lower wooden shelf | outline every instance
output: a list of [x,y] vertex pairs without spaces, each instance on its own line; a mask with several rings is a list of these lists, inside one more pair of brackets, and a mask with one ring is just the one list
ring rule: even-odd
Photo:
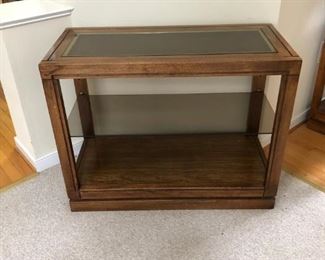
[[86,138],[77,163],[77,168],[81,199],[147,199],[192,198],[249,197],[263,197],[266,168],[263,154],[256,136],[247,136],[243,134],[219,134],[205,135],[166,135],[144,136],[100,136],[92,138]]

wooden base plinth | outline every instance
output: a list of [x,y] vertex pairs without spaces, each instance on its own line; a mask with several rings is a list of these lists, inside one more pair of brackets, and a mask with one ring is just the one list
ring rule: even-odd
[[162,200],[158,199],[144,200],[92,200],[74,201],[70,201],[70,206],[72,211],[85,211],[128,210],[166,210],[189,209],[270,209],[274,208],[275,200],[274,198],[249,198],[247,199],[242,198],[238,199],[170,199]]

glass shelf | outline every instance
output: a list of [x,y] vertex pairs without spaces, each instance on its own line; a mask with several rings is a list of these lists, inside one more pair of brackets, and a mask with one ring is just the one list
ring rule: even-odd
[[62,56],[69,57],[123,57],[146,56],[163,56],[186,55],[201,55],[224,54],[266,53],[272,53],[276,52],[271,43],[269,42],[261,29],[247,29],[217,30],[203,31],[186,31],[164,32],[128,32],[82,33],[76,33],[73,39],[64,52]]
[[[114,135],[153,134],[179,134],[202,133],[246,133],[248,112],[251,93],[219,93],[215,94],[196,94],[174,95],[90,95],[90,100],[95,132],[96,136]],[[272,133],[274,117],[274,112],[271,106],[264,96],[262,112],[258,134],[268,134]],[[71,137],[79,137],[83,136],[79,112],[77,102],[73,107],[68,119]]]

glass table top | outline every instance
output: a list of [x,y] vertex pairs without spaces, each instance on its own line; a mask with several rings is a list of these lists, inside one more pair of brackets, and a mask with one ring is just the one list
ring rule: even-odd
[[225,54],[265,53],[272,53],[276,51],[266,37],[261,29],[214,30],[204,31],[184,31],[162,32],[115,32],[93,33],[77,33],[66,49],[63,54],[64,57],[124,57],[147,56],[162,56],[185,55],[202,55]]

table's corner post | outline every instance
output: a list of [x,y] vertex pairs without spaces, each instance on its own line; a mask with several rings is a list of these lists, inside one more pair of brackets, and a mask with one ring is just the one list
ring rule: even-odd
[[282,163],[284,156],[286,143],[289,131],[296,93],[299,78],[299,74],[297,75],[284,74],[281,78],[281,81],[279,94],[274,122],[272,138],[270,148],[268,165],[267,170],[264,197],[273,197],[276,195],[278,187],[281,171]]
[[248,116],[247,123],[247,133],[257,135],[259,130],[260,121],[262,110],[266,80],[266,75],[256,75],[258,76],[253,76],[252,81],[250,99]]
[[91,109],[91,105],[89,97],[89,93],[88,88],[87,79],[74,79],[74,82],[77,99],[82,129],[84,137],[92,137],[95,135],[94,128],[92,113]]
[[315,83],[313,95],[310,112],[309,113],[309,118],[313,118],[317,115],[319,107],[321,104],[322,99],[324,90],[325,78],[325,43],[323,43],[321,54],[321,56],[317,72],[317,75]]
[[76,171],[74,154],[72,145],[67,121],[61,89],[59,80],[54,78],[44,77],[42,76],[43,87],[50,116],[51,121],[56,143],[62,170],[66,188],[68,196],[71,200],[79,200],[80,198],[78,187],[78,183]]

